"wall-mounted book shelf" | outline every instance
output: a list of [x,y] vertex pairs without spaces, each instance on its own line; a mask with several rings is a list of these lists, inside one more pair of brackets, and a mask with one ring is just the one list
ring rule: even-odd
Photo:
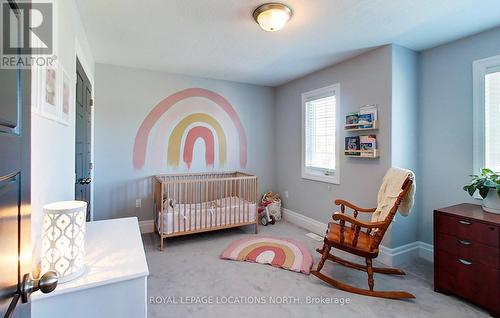
[[348,131],[360,131],[371,130],[375,130],[379,128],[378,121],[379,120],[375,120],[370,123],[361,123],[349,124],[345,124],[345,130]]
[[377,158],[379,157],[379,153],[378,149],[373,149],[375,150],[345,150],[345,156],[351,158],[367,158],[372,159]]
[[[378,158],[379,154],[377,142],[377,136],[372,131],[366,135],[356,134],[346,135],[345,140],[344,155],[349,158],[366,158],[371,159]],[[372,104],[361,106],[358,112],[351,112],[347,114],[344,127],[345,131],[352,132],[361,132],[365,131],[376,130],[380,127],[377,118],[377,104]]]

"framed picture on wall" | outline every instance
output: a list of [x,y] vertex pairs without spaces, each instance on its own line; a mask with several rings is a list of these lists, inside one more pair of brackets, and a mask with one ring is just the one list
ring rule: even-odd
[[72,89],[73,85],[71,85],[71,80],[68,74],[65,70],[61,68],[62,72],[61,90],[60,97],[61,95],[60,119],[61,123],[66,124],[64,125],[69,125],[70,117],[71,103],[73,94],[72,93]]
[[41,109],[42,83],[42,73],[43,69],[39,67],[35,66],[31,68],[31,88],[32,93],[31,96],[31,109],[32,113],[40,114]]
[[59,101],[60,97],[60,91],[59,87],[61,79],[59,67],[59,63],[54,63],[54,65],[50,67],[42,68],[41,85],[41,115],[47,118],[55,120],[60,122],[60,105]]

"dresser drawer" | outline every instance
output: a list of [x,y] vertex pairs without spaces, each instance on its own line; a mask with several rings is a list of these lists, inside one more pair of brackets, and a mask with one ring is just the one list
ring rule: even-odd
[[500,256],[499,249],[494,247],[471,241],[446,234],[437,234],[436,237],[435,248],[449,253],[455,256],[475,262],[498,269],[500,268]]
[[496,312],[500,309],[498,300],[499,286],[499,279],[500,271],[491,267],[485,266],[479,263],[467,260],[443,251],[437,251],[436,268],[436,284],[438,288],[444,289]]
[[500,230],[498,226],[490,225],[464,218],[450,216],[440,213],[436,215],[436,228],[437,234],[441,233],[451,235],[463,240],[469,240],[467,241],[482,243],[494,247],[499,247],[500,235]]

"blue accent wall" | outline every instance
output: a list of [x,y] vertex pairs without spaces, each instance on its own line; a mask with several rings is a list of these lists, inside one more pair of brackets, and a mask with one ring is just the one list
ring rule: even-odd
[[432,217],[434,209],[463,202],[470,202],[480,204],[480,201],[471,198],[462,190],[462,186],[470,180],[468,176],[473,170],[473,98],[472,65],[473,61],[500,54],[500,27],[482,33],[424,51],[420,55],[420,68],[419,119],[418,123],[419,137],[418,169],[420,182],[417,188],[420,211],[419,216],[418,239],[427,243],[432,243],[433,237],[433,228]]

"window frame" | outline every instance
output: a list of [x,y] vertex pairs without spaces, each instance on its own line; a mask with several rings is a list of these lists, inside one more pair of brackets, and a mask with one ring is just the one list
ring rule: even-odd
[[[341,100],[340,83],[335,84],[310,91],[302,93],[301,98],[301,119],[302,117],[301,126],[301,175],[302,179],[306,179],[328,183],[333,184],[340,184],[340,152],[341,138],[340,129],[341,125],[340,116],[340,104]],[[305,164],[306,138],[306,131],[305,127],[306,121],[306,101],[311,97],[324,95],[331,91],[335,91],[335,138],[336,142],[335,153],[335,170],[331,171],[329,175],[325,174],[326,169],[316,169],[306,168]]]
[[500,70],[500,55],[484,58],[486,59],[477,60],[473,62],[473,174],[479,173],[479,170],[484,167],[485,163],[485,93],[485,76],[490,73],[499,72]]

